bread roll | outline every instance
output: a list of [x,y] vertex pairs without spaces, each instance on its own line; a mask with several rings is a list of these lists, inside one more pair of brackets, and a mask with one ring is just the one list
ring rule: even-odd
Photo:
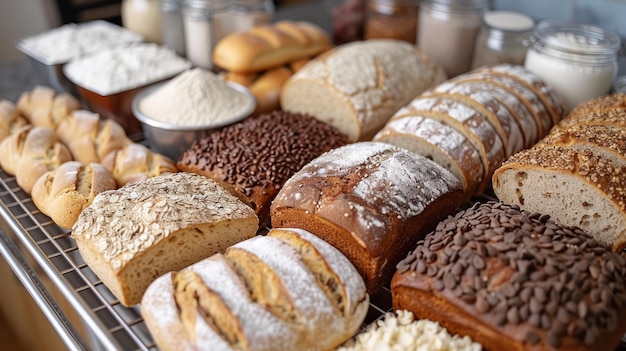
[[271,209],[272,226],[277,227],[293,227],[307,230],[333,245],[347,256],[365,280],[368,292],[373,293],[390,280],[395,270],[395,264],[404,257],[410,248],[429,231],[433,229],[437,222],[456,209],[463,199],[462,183],[449,172],[431,160],[411,152],[381,142],[361,142],[334,149],[313,160],[287,181],[272,204]]
[[239,243],[229,248],[225,255],[218,254],[178,272],[170,273],[157,279],[149,288],[142,300],[142,313],[161,350],[201,349],[220,350],[332,350],[355,333],[365,316],[369,301],[363,281],[348,260],[338,251],[312,234],[296,229],[272,229],[267,236],[259,236]]
[[55,130],[58,124],[75,110],[79,109],[81,105],[79,101],[73,96],[67,93],[58,93],[49,87],[41,86],[37,86],[30,92],[24,92],[20,97],[18,101],[17,106],[21,113],[34,125],[41,126]]
[[174,161],[162,155],[152,151],[143,145],[136,143],[126,144],[123,148],[111,152],[105,156],[101,163],[106,168],[112,173],[118,187],[121,187],[129,183],[134,183],[142,181],[148,178],[155,177],[167,173],[174,173],[178,171]]
[[255,27],[249,30],[230,34],[218,42],[213,50],[213,60],[216,65],[229,71],[249,73],[272,69],[297,60],[313,56],[325,51],[331,46],[330,39],[323,29],[311,23],[304,22],[280,21],[274,24]]
[[0,142],[10,135],[11,133],[29,123],[25,118],[20,115],[15,105],[11,102],[7,100],[0,99]]
[[353,141],[371,139],[384,125],[398,109],[407,104],[416,96],[428,88],[444,80],[445,76],[440,68],[429,60],[416,46],[402,41],[390,40],[368,40],[341,45],[315,58],[288,80],[281,93],[281,107],[287,111],[307,113],[336,127]]
[[438,322],[452,333],[470,337],[481,344],[487,350],[614,350],[626,330],[626,265],[623,256],[612,253],[577,227],[568,227],[549,219],[547,215],[525,211],[516,206],[490,202],[476,205],[441,222],[433,233],[428,234],[399,265],[391,284],[393,308],[412,311],[418,319],[429,319]]
[[77,110],[72,112],[70,116],[62,121],[57,128],[57,135],[62,142],[66,144],[72,153],[74,159],[85,164],[93,162],[101,162],[105,156],[114,151],[122,148],[132,142],[127,137],[123,128],[116,122],[110,119],[101,119],[99,115],[85,110]]
[[293,73],[289,68],[282,66],[262,73],[250,86],[249,89],[255,97],[257,104],[253,114],[269,113],[280,108],[280,93],[285,82],[290,78]]
[[462,182],[465,195],[465,200],[469,200],[483,180],[483,164],[479,153],[469,140],[461,133],[452,127],[436,120],[417,114],[399,115],[388,122],[384,128],[375,136],[374,141],[382,142],[397,146],[431,159],[448,170]]
[[77,161],[72,161],[61,164],[56,170],[47,172],[35,182],[31,194],[33,202],[42,213],[49,216],[59,226],[66,229],[72,228],[82,210],[91,204],[96,195],[104,191],[116,189],[115,181],[109,171],[98,163],[92,163],[85,165]]
[[139,303],[144,291],[154,279],[168,272],[180,269],[219,252],[236,243],[254,236],[258,227],[258,219],[250,208],[209,179],[193,174],[180,172],[156,177],[97,195],[92,204],[82,211],[73,228],[72,235],[85,262],[120,301],[125,307]]

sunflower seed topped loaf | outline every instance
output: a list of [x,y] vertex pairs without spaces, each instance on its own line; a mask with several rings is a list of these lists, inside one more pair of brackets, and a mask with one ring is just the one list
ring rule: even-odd
[[287,111],[308,113],[323,121],[331,124],[349,137],[351,141],[368,140],[374,136],[397,110],[423,91],[443,81],[446,77],[442,69],[427,58],[416,46],[399,40],[378,39],[353,42],[336,47],[315,58],[290,78],[282,89],[280,99],[281,107]]
[[377,142],[360,142],[331,150],[310,162],[286,182],[270,207],[273,227],[291,227],[305,229],[332,244],[347,256],[365,280],[369,292],[374,292],[391,279],[395,265],[421,237],[435,226],[438,221],[455,210],[463,200],[462,183],[448,171],[434,162],[422,156],[388,144]]
[[92,204],[82,211],[73,228],[72,235],[85,262],[120,301],[126,307],[139,302],[145,290],[153,280],[169,271],[181,269],[188,265],[217,253],[238,242],[254,236],[258,227],[258,219],[251,209],[212,180],[193,174],[181,172],[151,178],[97,195]]
[[281,111],[274,112],[250,118],[212,133],[202,139],[195,142],[180,158],[177,165],[180,170],[200,174],[213,179],[252,206],[259,217],[261,227],[270,224],[269,212],[271,201],[278,192],[286,180],[311,160],[325,152],[348,143],[348,139],[335,128],[308,115]]
[[522,210],[517,206],[494,202],[475,205],[444,220],[397,266],[398,270],[391,283],[393,305],[395,309],[405,309],[414,313],[417,318],[437,321],[452,333],[470,337],[489,350],[613,350],[626,331],[626,262],[621,255],[613,253],[579,228],[565,226],[550,219],[548,215]]
[[567,127],[573,125],[610,125],[617,126],[622,128],[626,127],[626,94],[622,93],[617,93],[596,98],[580,104],[571,111],[566,118],[559,123],[558,127]]
[[265,236],[258,236],[230,247],[225,254],[217,254],[179,271],[160,276],[147,290],[141,302],[142,314],[160,350],[332,350],[353,335],[363,321],[367,312],[369,299],[363,281],[353,266],[340,252],[324,241],[303,230],[288,228],[273,229]]

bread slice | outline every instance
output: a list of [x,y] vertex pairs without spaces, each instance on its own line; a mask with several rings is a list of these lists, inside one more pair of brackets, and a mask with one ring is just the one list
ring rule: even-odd
[[258,220],[253,210],[214,182],[202,176],[180,172],[152,178],[114,190],[99,194],[90,206],[83,210],[73,228],[72,235],[85,262],[120,301],[126,307],[139,302],[145,290],[153,280],[169,271],[178,270],[221,251],[232,245],[255,235],[258,228]]
[[198,348],[218,350],[332,350],[355,333],[367,313],[369,300],[363,281],[355,269],[341,253],[324,241],[307,232],[297,229],[283,228],[270,230],[267,236],[258,236],[231,247],[225,255],[217,254],[180,271],[164,275],[151,284],[142,300],[142,314],[160,349],[165,351]]
[[437,120],[419,115],[419,113],[411,114],[407,113],[395,117],[375,136],[374,141],[382,142],[397,146],[416,153],[434,161],[445,168],[462,181],[466,201],[477,191],[484,178],[484,165],[479,152],[465,135],[454,128]]
[[626,170],[626,166],[616,164],[610,160],[587,149],[579,150],[557,146],[545,146],[522,151],[509,159],[493,175],[493,186],[496,196],[503,202],[517,205],[532,212],[545,213],[567,225],[580,227],[617,253],[626,248]]
[[424,157],[391,145],[379,142],[361,142],[347,145],[330,151],[314,160],[288,180],[271,205],[272,227],[299,228],[306,230],[328,242],[346,255],[362,276],[370,293],[375,292],[390,280],[396,264],[420,238],[433,228],[439,220],[459,206],[463,199],[462,183],[443,167]]
[[440,68],[424,56],[415,45],[395,40],[380,39],[354,42],[334,48],[313,60],[291,77],[284,86],[280,98],[281,106],[285,111],[307,113],[334,126],[349,137],[351,141],[369,140],[378,132],[397,110],[428,88],[446,79]]

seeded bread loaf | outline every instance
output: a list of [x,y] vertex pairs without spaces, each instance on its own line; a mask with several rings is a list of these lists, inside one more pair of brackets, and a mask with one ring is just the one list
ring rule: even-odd
[[57,140],[55,133],[50,129],[44,127],[29,125],[25,125],[17,130],[12,134],[0,143],[0,164],[7,174],[15,175],[17,183],[25,192],[30,194],[32,188],[37,179],[47,172],[55,170],[62,164],[73,159],[71,154],[65,145]]
[[36,181],[31,192],[32,199],[37,208],[44,214],[49,216],[56,224],[66,229],[72,228],[82,210],[91,204],[96,195],[104,191],[116,189],[115,181],[109,171],[100,164],[92,163],[85,165],[77,161],[70,161],[62,164],[56,170],[47,172]]
[[314,59],[289,79],[283,88],[280,99],[282,108],[287,111],[308,113],[336,127],[353,141],[371,139],[384,125],[399,108],[405,105],[422,92],[445,79],[445,75],[439,66],[430,61],[416,46],[402,41],[381,39],[353,42],[332,49]]
[[269,214],[271,202],[286,180],[306,164],[323,153],[337,147],[344,145],[348,142],[347,138],[334,128],[308,115],[277,111],[245,120],[212,133],[202,139],[195,142],[181,157],[178,163],[179,170],[201,174],[217,181],[224,187],[251,205],[259,217],[261,227],[270,224]]
[[626,331],[626,265],[623,257],[610,251],[578,228],[565,226],[550,220],[549,216],[522,210],[517,206],[491,202],[476,205],[441,222],[433,233],[428,234],[400,264],[391,284],[393,305],[395,309],[405,309],[414,313],[417,318],[437,321],[452,333],[470,337],[488,350],[613,350]]
[[175,163],[167,157],[153,151],[141,144],[135,143],[126,143],[123,148],[112,151],[102,159],[101,164],[110,171],[116,181],[117,186],[120,187],[130,183],[134,183],[142,181],[149,178],[158,176],[162,174],[178,172]]
[[587,148],[578,149],[569,147],[542,145],[535,148],[523,151],[511,157],[493,174],[493,186],[496,196],[503,202],[519,205],[526,210],[548,214],[567,225],[578,226],[582,228],[600,242],[618,252],[626,247],[626,171],[626,166],[622,163],[615,163],[600,153],[596,153]]
[[14,131],[29,123],[25,118],[20,115],[15,105],[11,102],[7,100],[0,99],[0,142],[10,135]]
[[93,162],[101,162],[105,156],[114,151],[122,148],[132,142],[127,137],[123,128],[116,122],[111,119],[100,119],[100,115],[84,110],[75,110],[58,125],[56,132],[58,137],[71,151],[74,159],[85,164]]
[[332,350],[354,334],[366,315],[369,300],[363,281],[349,261],[338,251],[324,241],[305,231],[296,229],[271,229],[267,236],[258,236],[230,247],[224,255],[218,254],[178,272],[169,273],[159,278],[150,286],[142,300],[142,313],[161,350]]
[[465,201],[469,199],[483,181],[483,166],[479,153],[465,135],[453,128],[434,119],[422,116],[417,111],[415,114],[395,115],[375,137],[373,141],[382,142],[406,149],[431,159],[448,170],[462,182],[465,195]]
[[617,93],[596,98],[583,103],[573,109],[571,113],[559,123],[558,127],[566,127],[574,125],[610,125],[621,128],[626,127],[626,94],[622,93]]
[[422,156],[388,144],[377,142],[361,142],[334,149],[313,160],[287,181],[272,204],[271,209],[272,226],[277,227],[291,227],[305,229],[332,244],[347,256],[365,280],[369,292],[374,292],[389,281],[395,270],[395,265],[438,221],[454,211],[463,199],[462,183],[443,167]]
[[154,279],[168,272],[181,269],[219,252],[224,252],[229,246],[254,236],[258,228],[258,220],[252,210],[213,181],[194,174],[179,172],[152,178],[97,195],[92,204],[82,211],[73,228],[72,235],[85,262],[120,301],[125,307],[139,303],[144,291]]

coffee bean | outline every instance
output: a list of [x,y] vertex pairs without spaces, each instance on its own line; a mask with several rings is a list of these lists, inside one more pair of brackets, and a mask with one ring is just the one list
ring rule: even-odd
[[525,287],[527,288],[523,288],[520,294],[521,299],[526,303],[529,303],[533,293],[533,289],[530,287]]
[[467,239],[466,238],[463,234],[459,233],[454,236],[454,243],[459,246],[463,246],[467,243]]
[[512,306],[507,312],[506,317],[508,323],[515,325],[519,323],[520,322],[519,318],[519,314],[518,309],[516,306]]
[[577,310],[578,317],[581,319],[585,319],[588,313],[588,307],[584,300],[578,303]]
[[556,319],[560,322],[564,324],[568,324],[571,320],[571,316],[567,309],[563,307],[559,308],[557,313],[556,315]]
[[529,316],[529,309],[528,305],[522,305],[519,309],[519,316],[522,321],[524,321],[528,320]]
[[435,290],[440,291],[442,291],[445,287],[445,285],[443,281],[439,279],[437,280],[435,280],[434,285]]
[[480,294],[478,294],[476,298],[475,308],[476,308],[478,312],[483,313],[484,313],[488,312],[491,308],[491,307],[487,302],[484,295]]
[[[536,286],[533,290],[533,294],[537,301],[543,303],[547,301],[547,295],[545,289],[539,286]],[[531,276],[532,278],[532,273]],[[535,280],[537,279],[532,279]]]
[[455,275],[446,275],[444,279],[444,283],[446,288],[451,290],[455,288],[457,284],[457,280]]
[[421,260],[417,262],[417,264],[416,271],[421,274],[423,274],[426,272],[427,268],[426,263],[423,261]]
[[475,255],[472,259],[472,264],[477,270],[481,270],[485,268],[485,262],[481,256]]
[[534,297],[532,297],[529,304],[530,310],[533,314],[542,312],[543,310],[543,305]]
[[550,328],[552,324],[550,317],[546,314],[541,314],[541,328],[546,329],[550,329]]
[[589,267],[589,271],[593,279],[597,279],[599,277],[601,273],[601,269],[598,267],[594,265],[593,265]]
[[541,327],[541,318],[540,314],[538,314],[532,313],[529,318],[528,321],[533,326],[538,328]]
[[558,301],[554,300],[552,300],[547,304],[545,308],[547,313],[552,316],[556,315],[556,312],[557,314],[559,308],[558,303]]
[[462,261],[457,261],[452,267],[451,272],[452,274],[457,275],[462,275],[464,271],[464,262]]
[[431,277],[434,277],[438,272],[438,268],[434,265],[429,265],[427,269],[427,275]]

